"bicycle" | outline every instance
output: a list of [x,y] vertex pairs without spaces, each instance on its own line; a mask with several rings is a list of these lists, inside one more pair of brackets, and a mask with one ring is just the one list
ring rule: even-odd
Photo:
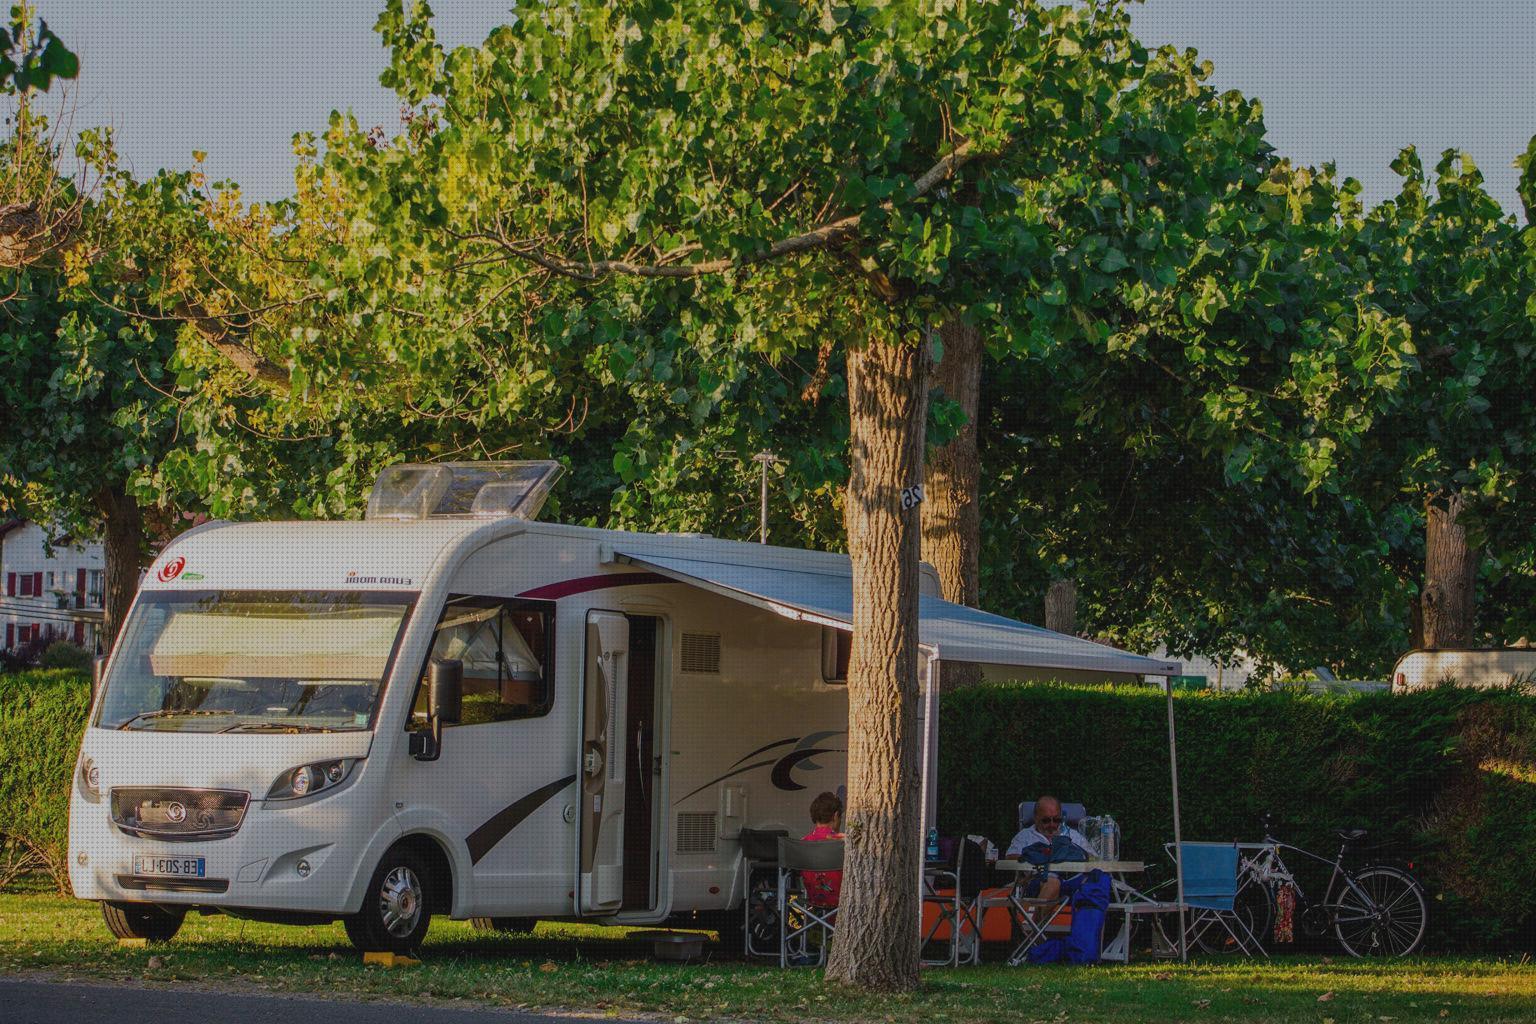
[[[1367,835],[1364,829],[1334,829],[1341,845],[1332,860],[1274,837],[1268,815],[1264,819],[1264,840],[1254,843],[1239,842],[1238,890],[1233,910],[1253,937],[1270,936],[1282,899],[1299,909],[1302,929],[1317,936],[1331,930],[1345,953],[1355,957],[1405,957],[1420,947],[1427,929],[1428,903],[1423,886],[1405,870],[1386,864],[1368,864],[1354,871],[1343,865],[1349,846]],[[1328,867],[1331,873],[1322,901],[1309,906],[1300,885],[1280,854],[1282,850],[1298,854]],[[1209,919],[1197,923],[1188,936],[1192,946],[1206,952],[1230,952],[1232,940]],[[1281,894],[1288,889],[1290,900]]]

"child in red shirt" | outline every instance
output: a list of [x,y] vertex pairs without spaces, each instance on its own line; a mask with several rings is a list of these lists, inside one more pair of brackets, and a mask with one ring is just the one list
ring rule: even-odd
[[[842,802],[833,792],[823,792],[813,800],[809,813],[815,827],[803,839],[809,841],[840,840],[845,837],[841,831],[843,810]],[[802,875],[811,904],[820,907],[836,907],[839,902],[842,870],[828,871],[804,871]]]

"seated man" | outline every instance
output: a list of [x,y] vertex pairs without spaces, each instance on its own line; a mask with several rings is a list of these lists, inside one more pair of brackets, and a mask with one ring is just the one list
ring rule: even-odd
[[[1028,852],[1047,855],[1053,861],[1092,860],[1091,848],[1086,838],[1066,824],[1060,800],[1050,795],[1041,795],[1035,803],[1033,823],[1018,832],[1008,846],[1007,857],[1015,859],[1025,859]],[[1044,900],[1055,900],[1060,896],[1062,880],[1057,874],[1046,872],[1031,879],[1026,888],[1026,895]]]

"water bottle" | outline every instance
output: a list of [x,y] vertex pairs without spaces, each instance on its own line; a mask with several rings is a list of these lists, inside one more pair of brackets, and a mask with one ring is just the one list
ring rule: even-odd
[[930,861],[936,861],[940,859],[940,853],[937,828],[930,828],[927,838],[926,853],[926,859]]
[[1088,843],[1088,851],[1097,855],[1100,859],[1104,859],[1104,849],[1102,843],[1102,819],[1097,816],[1084,817],[1081,823],[1081,833]]
[[1101,849],[1101,855],[1105,860],[1114,861],[1119,860],[1120,852],[1120,831],[1118,825],[1110,815],[1103,815],[1100,823],[1101,831],[1100,843]]

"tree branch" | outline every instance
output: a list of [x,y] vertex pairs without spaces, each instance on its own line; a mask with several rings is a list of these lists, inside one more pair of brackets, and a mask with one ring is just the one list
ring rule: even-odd
[[[653,263],[641,263],[628,260],[605,260],[581,262],[548,252],[530,243],[509,239],[499,230],[493,234],[480,233],[463,236],[493,243],[515,257],[529,261],[545,269],[577,280],[594,281],[615,275],[655,278],[688,279],[739,269],[802,253],[826,249],[855,237],[860,219],[860,215],[849,215],[773,243],[765,250],[740,256],[677,264],[670,262],[701,248],[695,242],[666,254]],[[914,182],[912,197],[925,195],[965,165],[983,154],[977,153],[970,140],[965,140]],[[881,208],[890,211],[894,204],[887,200]]]

